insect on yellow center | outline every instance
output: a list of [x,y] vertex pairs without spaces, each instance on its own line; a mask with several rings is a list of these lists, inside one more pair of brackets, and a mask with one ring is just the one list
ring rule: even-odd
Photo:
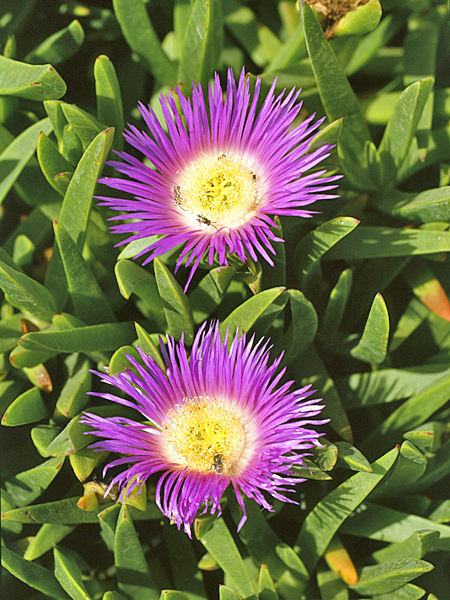
[[260,200],[258,192],[258,182],[257,177],[250,167],[243,162],[242,158],[222,153],[216,153],[202,157],[190,164],[181,174],[178,183],[174,188],[174,201],[185,212],[187,217],[193,218],[198,224],[206,226],[234,228],[240,225],[253,215]]
[[219,475],[234,473],[233,468],[240,459],[246,444],[246,425],[241,411],[237,410],[234,405],[205,397],[194,397],[170,410],[162,427],[163,434],[172,460],[182,466],[187,466],[197,471],[204,472],[214,472]]

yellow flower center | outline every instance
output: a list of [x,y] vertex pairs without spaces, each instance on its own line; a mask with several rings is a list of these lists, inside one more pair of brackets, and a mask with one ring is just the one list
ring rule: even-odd
[[241,457],[246,444],[246,425],[243,413],[232,404],[215,400],[206,396],[188,399],[168,412],[166,419],[162,426],[162,430],[171,459],[181,466],[187,466],[199,472],[214,472],[219,475],[226,474],[233,474],[236,470],[235,466]]
[[198,225],[218,228],[223,226],[230,228],[239,226],[246,221],[253,215],[260,200],[258,193],[257,177],[250,167],[243,162],[242,158],[221,153],[214,153],[193,162],[181,174],[178,184],[174,188],[174,195],[175,203],[185,212],[186,216],[196,221]]

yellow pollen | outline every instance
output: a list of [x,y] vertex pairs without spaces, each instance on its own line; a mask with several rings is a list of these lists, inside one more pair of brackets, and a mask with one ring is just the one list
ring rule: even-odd
[[178,184],[174,189],[174,198],[177,205],[200,224],[216,227],[236,227],[246,221],[254,213],[259,202],[257,177],[250,168],[240,157],[219,153],[215,153],[196,160],[187,167],[181,175]]
[[170,410],[162,427],[162,431],[173,460],[179,464],[201,472],[214,472],[219,475],[224,474],[229,474],[241,456],[246,442],[245,425],[242,412],[237,410],[235,405],[213,399],[206,396],[187,399],[183,403]]

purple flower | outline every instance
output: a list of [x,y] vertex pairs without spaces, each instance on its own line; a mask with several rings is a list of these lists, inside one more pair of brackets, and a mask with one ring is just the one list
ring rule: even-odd
[[124,152],[118,154],[123,162],[114,161],[109,163],[128,178],[102,178],[100,182],[120,191],[133,195],[135,199],[100,197],[102,204],[123,213],[111,220],[129,220],[112,227],[113,233],[132,234],[121,244],[151,236],[159,236],[136,256],[150,253],[143,264],[183,243],[184,245],[177,262],[177,269],[185,258],[187,266],[192,263],[188,284],[205,253],[211,266],[215,258],[221,266],[227,264],[227,253],[235,253],[244,263],[249,255],[256,262],[258,252],[269,264],[274,265],[269,253],[275,254],[271,241],[282,241],[272,232],[275,225],[271,215],[309,217],[315,212],[303,208],[317,201],[337,197],[324,192],[337,186],[333,183],[339,176],[323,177],[325,170],[305,175],[306,171],[314,167],[329,155],[330,145],[325,145],[309,153],[308,147],[321,121],[313,122],[314,114],[298,125],[293,126],[302,104],[295,104],[300,92],[293,89],[284,97],[284,92],[276,97],[274,82],[261,108],[257,111],[261,80],[257,79],[253,95],[243,70],[237,85],[229,69],[225,100],[219,78],[216,73],[213,89],[209,85],[207,101],[200,85],[193,87],[192,100],[186,98],[178,90],[177,99],[181,108],[180,115],[173,92],[160,100],[168,134],[163,128],[153,110],[140,105],[140,111],[150,133],[142,132],[131,125],[124,138],[150,161],[152,168]]
[[236,334],[228,349],[228,339],[221,340],[218,324],[204,324],[196,335],[189,358],[183,340],[177,342],[167,336],[167,348],[161,341],[161,349],[167,370],[162,370],[151,357],[139,350],[144,367],[129,355],[128,360],[138,373],[129,370],[113,375],[100,374],[103,382],[115,386],[127,394],[128,400],[109,394],[100,393],[95,395],[136,409],[142,413],[143,423],[120,417],[104,418],[86,413],[82,421],[95,429],[91,433],[104,439],[94,444],[93,448],[123,455],[106,466],[105,471],[111,466],[127,465],[126,469],[114,477],[110,487],[118,484],[122,500],[154,473],[161,473],[156,489],[156,502],[162,513],[190,534],[191,525],[198,514],[221,514],[220,499],[231,482],[244,515],[238,527],[243,526],[246,516],[242,494],[253,499],[264,508],[272,510],[267,495],[286,502],[294,502],[283,494],[302,481],[291,468],[297,464],[303,465],[304,452],[318,444],[319,433],[306,427],[323,423],[327,420],[314,420],[323,407],[314,399],[306,400],[312,393],[307,387],[291,392],[292,381],[280,384],[284,371],[276,372],[282,357],[269,364],[269,341],[250,339]]

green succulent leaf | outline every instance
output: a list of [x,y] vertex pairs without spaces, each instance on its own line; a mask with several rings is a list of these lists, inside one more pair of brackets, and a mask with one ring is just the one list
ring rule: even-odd
[[37,387],[33,387],[19,395],[8,407],[4,413],[2,419],[1,424],[5,426],[15,426],[22,425],[39,421],[43,419],[49,414],[45,404],[42,399],[41,393]]
[[190,345],[193,340],[193,324],[192,311],[188,299],[175,279],[163,262],[156,258],[154,262],[155,276],[157,285],[168,327],[168,333],[176,339],[180,339],[183,332],[185,342]]
[[74,55],[79,49],[83,43],[84,39],[84,31],[79,21],[74,19],[68,26],[56,33],[50,36],[40,44],[25,57],[25,62],[34,64],[45,63],[58,64]]
[[24,554],[24,559],[31,561],[41,556],[51,549],[73,531],[75,527],[72,525],[56,524],[43,524],[28,546]]
[[303,24],[307,47],[322,103],[329,120],[333,121],[345,117],[340,138],[339,151],[343,168],[346,174],[359,189],[366,186],[370,189],[373,185],[370,180],[361,159],[365,142],[371,139],[369,131],[357,99],[338,60],[324,34],[321,27],[308,3],[299,2],[299,6]]
[[69,600],[70,597],[68,596],[55,577],[49,570],[41,566],[23,558],[6,547],[2,545],[2,565],[18,579],[31,586],[46,596],[56,600]]
[[193,82],[199,82],[206,86],[216,67],[223,45],[223,27],[222,4],[219,0],[195,0],[190,13],[184,36],[178,74],[178,79],[188,87]]
[[402,166],[413,138],[416,132],[418,124],[427,100],[432,89],[434,81],[430,77],[419,82],[414,83],[404,90],[400,98],[395,110],[388,123],[378,150],[383,166],[384,186],[388,185],[395,179],[398,169]]
[[121,150],[123,146],[123,137],[124,121],[123,106],[119,81],[113,64],[109,58],[104,55],[100,55],[96,60],[94,66],[94,72],[97,103],[97,116],[99,121],[115,128],[116,131],[114,145],[116,149]]
[[319,502],[307,516],[297,538],[295,549],[298,553],[308,569],[313,569],[325,551],[333,536],[345,520],[367,496],[383,478],[393,465],[399,451],[394,449],[383,456],[371,465],[372,473],[361,472],[357,473],[328,494],[324,499]]
[[13,60],[0,55],[0,71],[2,75],[0,79],[0,95],[10,95],[37,101],[59,99],[66,93],[66,85],[64,81],[54,68],[50,64],[42,65],[31,65]]
[[38,466],[26,471],[20,473],[4,482],[7,491],[17,506],[23,506],[31,503],[45,491],[59,472],[64,464],[64,458],[51,458]]
[[389,333],[389,316],[385,302],[380,293],[375,298],[365,325],[363,333],[357,345],[351,351],[352,356],[366,362],[377,364],[381,363],[386,356]]
[[72,552],[65,548],[61,547],[54,548],[55,575],[61,586],[70,596],[74,600],[91,600],[86,588],[82,580],[82,573]]
[[373,558],[379,563],[391,562],[400,559],[406,559],[410,558],[421,559],[429,552],[434,550],[441,534],[437,531],[431,530],[418,530],[405,540],[396,544],[391,544],[373,553]]
[[105,321],[114,322],[115,317],[106,298],[92,272],[91,268],[86,262],[80,250],[63,225],[55,221],[54,225],[55,237],[58,246],[67,280],[68,290],[75,309],[75,315],[89,325],[99,324]]
[[413,579],[433,569],[433,565],[425,561],[418,559],[409,558],[407,559],[402,559],[392,562],[363,568],[359,582],[351,587],[355,590],[362,594],[380,594],[394,591]]
[[245,567],[244,563],[236,545],[226,525],[222,518],[216,518],[209,529],[201,535],[200,540],[207,551],[213,556],[217,563],[224,571],[243,598],[255,598],[255,592],[253,585]]
[[113,0],[114,11],[124,36],[132,51],[137,53],[142,59],[147,67],[161,83],[169,85],[174,85],[177,80],[175,66],[169,59],[162,48],[147,12],[144,0]]
[[[247,332],[258,323],[258,319],[264,318],[265,312],[271,309],[271,305],[277,301],[284,291],[284,287],[279,287],[263,291],[248,299],[233,311],[221,322],[220,327],[221,336],[224,337],[228,328],[228,339],[230,343],[239,329],[240,333]],[[277,305],[275,313],[272,312],[273,319],[282,310],[283,306]],[[286,304],[289,296],[285,296],[284,306]]]
[[126,505],[122,505],[118,518],[115,535],[115,547],[114,551],[117,577],[119,589],[136,600],[158,600],[159,594],[151,578],[142,548],[136,533],[129,509]]
[[[0,202],[2,202],[36,150],[39,136],[41,131],[48,135],[52,130],[52,125],[49,119],[43,119],[29,127],[9,143],[3,150],[0,155]],[[1,55],[0,57],[0,66],[1,64]]]

